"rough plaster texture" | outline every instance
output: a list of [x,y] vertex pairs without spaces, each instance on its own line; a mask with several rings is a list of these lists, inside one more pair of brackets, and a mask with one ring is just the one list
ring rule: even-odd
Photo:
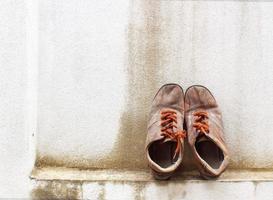
[[35,190],[33,190],[32,197],[36,199],[73,199],[96,200],[146,200],[153,199],[164,200],[168,199],[173,200],[179,199],[192,200],[206,199],[215,200],[221,199],[224,200],[228,200],[232,199],[237,200],[245,199],[250,200],[265,200],[273,198],[273,184],[264,182],[240,182],[234,183],[230,182],[198,181],[170,182],[150,182],[146,183],[140,182],[95,182],[73,183],[54,181],[47,182],[43,181],[39,181],[37,182],[33,182]]
[[[151,99],[161,85],[168,82],[179,82],[185,89],[192,84],[204,84],[212,90],[223,110],[227,141],[232,155],[231,168],[272,168],[273,150],[272,146],[273,138],[271,133],[273,102],[272,78],[273,50],[273,6],[272,2],[206,1],[170,1],[122,0],[113,2],[109,0],[96,1],[80,0],[60,1],[46,0],[0,0],[0,138],[0,198],[28,198],[31,190],[28,177],[33,161],[30,142],[37,134],[37,164],[81,167],[114,168],[146,168],[143,149],[146,131],[146,122]],[[163,197],[194,199],[196,194],[192,189],[197,187],[204,198],[211,199],[245,197],[251,199],[272,199],[272,182],[264,182],[223,183],[205,182],[158,183],[139,184],[121,182],[95,183],[46,182],[41,184],[34,183],[32,197],[84,197],[92,199],[98,195],[102,199],[113,199],[120,196],[137,199]],[[36,132],[36,109],[38,109],[38,129]],[[191,167],[189,157],[186,155],[186,166]],[[34,81],[38,79],[39,85]]]
[[[76,168],[58,167],[44,167],[42,168],[34,168],[31,174],[31,179],[47,181],[54,180],[66,181],[83,182],[107,181],[111,182],[112,181],[143,182],[150,182],[155,180],[150,170],[135,170],[113,169],[98,169],[84,170]],[[214,181],[225,182],[251,182],[249,181],[258,182],[273,181],[273,176],[272,169],[266,170],[249,169],[247,170],[229,169],[218,178]],[[192,171],[188,171],[178,172],[169,179],[173,181],[198,180],[202,180],[198,171],[193,169]]]
[[[218,101],[223,113],[227,141],[231,154],[231,168],[273,168],[273,140],[271,128],[273,124],[273,92],[272,88],[273,76],[273,39],[273,4],[269,2],[203,1],[150,1],[142,0],[102,1],[94,3],[90,1],[40,1],[39,37],[40,62],[39,69],[38,156],[37,165],[51,165],[90,168],[147,168],[143,150],[146,133],[146,122],[151,100],[159,87],[164,83],[173,82],[180,83],[184,89],[193,84],[202,84],[211,89]],[[192,167],[189,154],[185,159],[184,165],[188,168]]]
[[152,178],[151,173],[143,171],[115,170],[81,170],[74,168],[43,168],[37,169],[32,173],[33,183],[32,197],[36,199],[41,199],[46,198],[51,199],[60,198],[64,199],[115,200],[124,199],[128,200],[133,199],[137,200],[144,199],[192,199],[239,199],[259,199],[263,200],[272,199],[273,196],[272,171],[243,170],[244,171],[233,170],[229,170],[218,179],[209,181],[199,179],[196,172],[190,172],[179,174],[168,181],[156,181]]
[[20,0],[4,0],[0,2],[0,198],[21,198],[28,197],[29,187],[29,181],[28,176],[31,170],[32,166],[29,151],[29,136],[31,135],[27,130],[29,129],[27,108],[29,103],[28,94],[28,83],[29,83],[27,55],[27,25],[26,21],[27,15],[27,6],[26,1]]
[[72,200],[83,199],[82,196],[82,188],[80,183],[71,182],[67,181],[39,181],[33,181],[32,184],[32,190],[30,194],[30,196],[32,200],[43,200],[41,199],[48,200],[55,200],[59,199],[62,200],[67,199]]

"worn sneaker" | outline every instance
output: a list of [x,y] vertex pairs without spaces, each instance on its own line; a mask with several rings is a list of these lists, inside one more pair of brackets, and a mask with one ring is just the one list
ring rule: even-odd
[[222,120],[222,116],[216,101],[214,97],[208,89],[202,86],[194,85],[187,89],[185,96],[185,117],[189,144],[193,153],[197,166],[200,172],[201,176],[207,179],[217,177],[225,170],[228,164],[229,157],[226,145],[224,139],[224,133]]
[[181,163],[182,161],[184,149],[184,138],[187,136],[183,129],[184,111],[184,96],[182,88],[176,84],[166,84],[161,87],[155,96],[152,105],[148,123],[148,131],[146,143],[146,153],[148,160],[149,165],[152,170],[153,174],[156,179],[168,179],[175,171]]

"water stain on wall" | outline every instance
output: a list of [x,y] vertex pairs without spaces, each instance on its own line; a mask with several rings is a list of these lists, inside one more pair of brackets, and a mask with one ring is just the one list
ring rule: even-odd
[[78,184],[74,182],[72,184],[70,181],[70,183],[62,181],[58,182],[59,181],[51,181],[41,182],[37,181],[39,182],[35,182],[35,187],[32,189],[31,194],[31,199],[36,200],[53,200],[62,199],[73,200],[82,199],[82,193],[81,184]]
[[[163,6],[161,1],[154,0],[148,1],[144,0],[136,1],[133,0],[130,2],[127,40],[128,48],[126,65],[127,77],[127,91],[126,102],[123,114],[121,115],[119,132],[112,151],[106,155],[95,160],[81,159],[83,160],[69,158],[59,155],[54,157],[48,156],[40,156],[37,151],[36,167],[51,166],[58,166],[75,167],[84,169],[93,168],[113,168],[148,169],[147,164],[144,147],[147,133],[147,122],[150,106],[155,93],[161,85],[158,80],[164,80],[164,71],[167,70],[165,64],[170,52],[168,45],[164,44],[163,38],[168,41],[169,33],[167,29],[171,20],[169,10],[162,11]],[[195,52],[196,46],[194,46],[196,34],[196,4],[191,5],[193,22],[192,23],[192,34],[190,38],[192,42],[191,68],[195,69]],[[192,155],[186,142],[184,159],[182,169],[193,169]]]
[[[149,1],[146,0],[130,1],[127,41],[128,49],[126,56],[127,88],[126,103],[120,121],[120,126],[118,135],[112,151],[107,155],[95,159],[81,159],[80,154],[77,158],[73,158],[60,155],[54,157],[37,155],[36,166],[40,167],[47,166],[61,166],[83,168],[113,168],[148,169],[145,155],[144,146],[147,132],[146,129],[149,109],[152,98],[161,84],[158,80],[164,80],[164,73],[167,69],[164,64],[169,58],[170,53],[163,42],[161,38],[171,37],[168,32],[166,23],[171,23],[172,17],[166,17],[172,11],[168,7],[162,6],[162,1],[153,0]],[[191,20],[188,27],[189,37],[184,37],[190,40],[189,51],[190,65],[179,67],[190,67],[192,72],[191,79],[195,79],[198,66],[198,49],[204,41],[200,39],[199,30],[206,31],[208,35],[210,30],[205,30],[207,26],[208,15],[199,13],[210,7],[198,2],[194,2],[186,6],[191,10],[186,15],[190,14]],[[249,38],[252,34],[248,33],[249,26],[255,22],[259,28],[261,22],[259,18],[255,21],[249,17],[251,9],[245,4],[241,4],[241,9],[238,16],[230,20],[241,21],[238,24],[239,28],[235,27],[233,32],[238,32],[234,44],[238,50],[237,57],[234,65],[237,66],[244,62],[247,57],[242,56],[242,52],[246,52],[249,42]],[[250,145],[252,140],[251,135],[242,135],[240,139],[228,141],[234,147],[232,151],[237,160],[232,160],[230,168],[253,168],[257,167],[255,160],[241,154],[244,150],[243,144],[249,143]],[[238,110],[235,117],[230,119],[232,126],[237,127],[236,133],[240,134],[244,129],[242,125],[246,110]],[[234,82],[229,84],[234,88],[242,83],[242,79],[240,78],[246,69],[238,67],[235,70],[236,77]],[[186,150],[183,164],[185,169],[192,169],[193,165],[190,152],[186,145]],[[234,98],[228,103],[239,105],[236,107],[244,108],[244,101],[239,101]],[[237,89],[239,96],[244,94],[244,87]],[[272,167],[272,163],[269,160],[266,167]],[[260,32],[254,38],[262,37]],[[257,39],[255,46],[259,46],[259,40]],[[250,83],[243,83],[245,86]],[[225,19],[220,22],[225,22]],[[184,9],[181,8],[182,13]]]
[[141,168],[146,168],[144,146],[147,134],[146,130],[149,107],[154,95],[159,87],[158,82],[158,71],[160,71],[160,63],[164,56],[164,49],[160,48],[160,37],[163,31],[161,27],[160,1],[153,0],[151,1],[142,0],[140,1],[131,1],[130,8],[130,15],[128,24],[128,36],[127,69],[128,76],[127,79],[127,92],[125,109],[120,119],[120,126],[119,133],[112,151],[107,155],[97,160],[87,160],[79,162],[63,157],[56,158],[39,156],[39,151],[36,163],[36,167],[49,166],[61,166],[85,168],[128,168],[132,169]]
[[[130,16],[128,35],[128,73],[127,104],[120,120],[120,128],[117,140],[112,151],[107,158],[109,164],[117,167],[134,168],[144,168],[146,167],[144,146],[147,132],[147,124],[148,112],[152,98],[158,86],[157,82],[156,82],[160,68],[160,61],[164,56],[164,50],[159,48],[161,31],[160,6],[160,1],[141,1],[142,12],[144,20],[143,19],[143,24],[137,24],[134,20],[137,16]],[[133,2],[131,9],[132,14],[136,13],[134,4]],[[110,159],[114,163],[109,163]],[[136,158],[133,161],[132,158]]]

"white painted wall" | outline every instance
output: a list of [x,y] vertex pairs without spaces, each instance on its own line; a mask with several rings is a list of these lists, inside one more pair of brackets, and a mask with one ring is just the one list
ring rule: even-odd
[[271,200],[273,196],[272,190],[273,186],[272,183],[266,182],[257,183],[249,182],[240,182],[236,183],[228,182],[215,182],[211,181],[207,182],[198,182],[187,181],[183,182],[168,182],[146,183],[148,184],[140,183],[135,184],[129,183],[113,183],[109,182],[105,183],[89,183],[82,186],[83,199],[93,200],[102,199],[110,200],[127,199],[143,199],[148,200],[152,199],[165,200],[169,199],[174,200],[197,200],[201,198],[203,199],[216,200],[220,199],[225,200],[233,199],[238,200],[242,199],[255,200]]
[[[113,1],[61,0],[57,1],[49,0],[32,1],[14,0],[1,0],[0,5],[0,105],[0,197],[27,197],[29,192],[28,176],[34,161],[33,147],[36,142],[32,139],[37,136],[38,165],[57,165],[79,167],[118,168],[122,167],[135,168],[146,168],[143,148],[146,135],[146,122],[151,100],[158,88],[163,84],[169,82],[179,82],[185,89],[192,84],[203,84],[212,90],[218,100],[223,112],[227,140],[232,156],[231,168],[273,168],[273,140],[271,128],[273,124],[273,92],[272,88],[273,76],[273,6],[272,2],[200,1],[165,1],[127,0]],[[184,162],[190,169],[191,163],[189,159]]]
[[32,102],[32,91],[29,89],[32,82],[28,57],[31,54],[29,46],[32,42],[27,42],[29,38],[28,29],[29,25],[27,21],[28,17],[27,11],[29,7],[26,1],[18,0],[4,0],[0,2],[0,198],[27,198],[29,191],[29,181],[28,176],[34,163],[34,159],[31,152],[30,144],[32,132],[33,125],[31,112]]
[[[39,48],[40,52],[39,61],[39,94],[38,133],[38,151],[41,156],[64,157],[69,162],[73,159],[96,159],[96,155],[106,154],[111,151],[119,131],[120,120],[125,104],[126,87],[127,83],[126,76],[126,63],[127,41],[128,1],[102,1],[94,3],[94,1],[72,1],[68,2],[64,1],[40,1],[39,8],[40,13]],[[109,11],[105,12],[106,7]]]
[[[218,100],[223,112],[227,142],[231,152],[231,168],[273,168],[273,140],[271,128],[273,124],[273,92],[272,88],[273,78],[273,4],[269,2],[246,2],[226,1],[222,2],[192,1],[148,1],[144,0],[128,1],[77,1],[59,1],[49,0],[40,1],[39,40],[40,60],[39,71],[38,146],[39,164],[84,167],[113,168],[111,167],[147,168],[144,156],[144,143],[146,135],[146,120],[152,98],[162,84],[170,82],[180,83],[184,89],[193,84],[202,84],[210,88]],[[184,164],[191,168],[191,162],[187,159]]]

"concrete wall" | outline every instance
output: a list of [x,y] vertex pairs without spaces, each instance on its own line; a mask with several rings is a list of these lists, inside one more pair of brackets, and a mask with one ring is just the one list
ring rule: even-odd
[[[180,83],[184,89],[193,84],[202,84],[208,87],[215,95],[222,109],[226,131],[226,138],[231,154],[231,168],[273,168],[273,138],[271,133],[273,101],[272,79],[273,71],[273,39],[273,4],[269,2],[244,2],[226,1],[222,2],[192,1],[148,1],[144,0],[126,1],[101,1],[95,3],[91,1],[60,1],[48,0],[39,2],[39,70],[38,139],[38,166],[51,165],[90,168],[146,168],[146,162],[144,158],[144,143],[146,135],[146,124],[150,103],[157,90],[162,84],[170,82]],[[184,163],[188,169],[192,167],[191,162],[187,157]]]
[[193,181],[175,182],[154,182],[150,183],[128,182],[99,182],[83,183],[79,182],[72,184],[68,182],[62,182],[54,181],[50,182],[40,181],[37,185],[32,195],[34,199],[44,194],[45,199],[66,199],[103,200],[148,200],[152,199],[165,200],[198,200],[201,196],[202,199],[215,200],[219,199],[226,200],[232,199],[239,200],[243,199],[252,200],[272,200],[273,195],[272,191],[273,185],[272,183],[264,182],[255,183],[251,182],[241,182],[237,183],[227,182],[216,182],[212,181],[208,182],[203,181],[191,182]]
[[8,197],[11,198],[21,198],[28,197],[29,189],[29,181],[28,176],[34,163],[34,159],[30,146],[32,134],[34,135],[33,129],[32,112],[33,102],[32,89],[32,81],[30,61],[28,57],[32,55],[30,35],[28,19],[28,10],[29,6],[26,1],[20,0],[0,1],[0,198]]
[[[115,168],[146,169],[143,147],[146,135],[146,122],[151,100],[158,88],[163,84],[169,82],[179,82],[185,89],[192,84],[203,84],[210,88],[217,98],[222,109],[226,131],[226,139],[232,155],[231,168],[273,168],[273,140],[271,128],[273,124],[273,92],[272,88],[273,62],[273,4],[269,2],[223,1],[169,1],[123,0],[117,1],[55,0],[1,0],[0,5],[0,106],[0,197],[27,197],[29,192],[29,174],[34,162],[35,150],[37,154],[36,164],[41,166],[52,165],[85,168]],[[185,165],[191,169],[191,161],[186,156]]]

